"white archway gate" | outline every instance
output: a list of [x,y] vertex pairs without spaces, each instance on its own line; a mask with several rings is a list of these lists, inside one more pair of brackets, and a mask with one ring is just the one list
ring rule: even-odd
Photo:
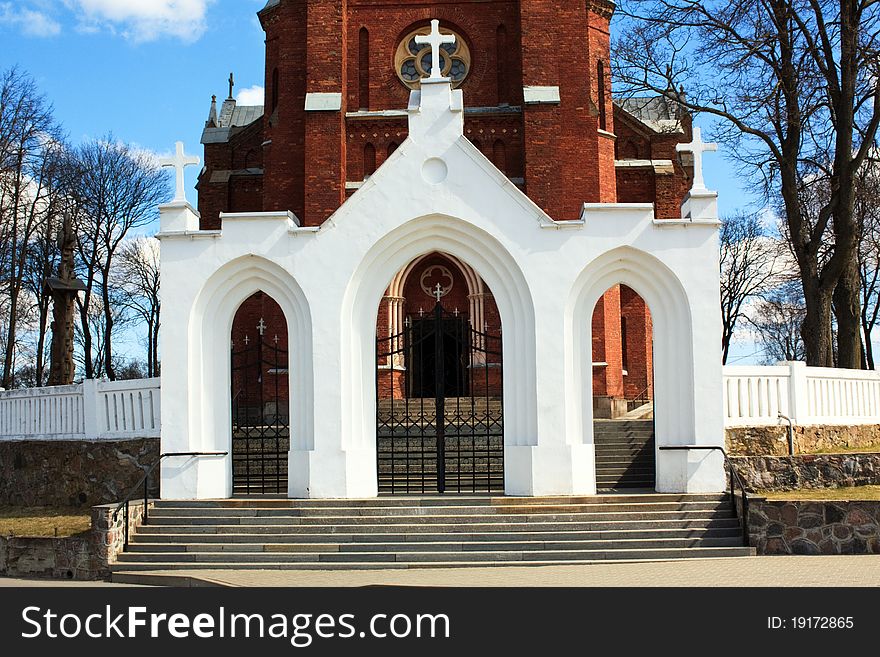
[[[614,283],[626,283],[643,296],[655,316],[657,404],[667,410],[656,434],[660,444],[722,445],[721,379],[717,231],[713,193],[693,193],[683,205],[682,221],[655,221],[652,205],[622,204],[585,205],[580,221],[555,222],[532,203],[463,136],[463,96],[443,80],[426,84],[411,98],[409,137],[340,209],[318,228],[302,227],[291,213],[223,214],[221,231],[199,231],[197,214],[183,201],[162,207],[163,344],[163,451],[195,451],[224,446],[228,438],[228,336],[234,310],[249,294],[263,289],[280,304],[289,324],[291,416],[288,495],[295,497],[330,498],[370,497],[377,495],[375,370],[376,309],[390,282],[412,261],[431,252],[444,252],[467,264],[492,291],[504,324],[504,492],[509,495],[592,494],[596,491],[590,396],[590,312],[600,294]],[[665,491],[722,491],[725,485],[720,459],[702,452],[661,453],[658,463],[658,488]],[[163,467],[163,496],[175,498],[224,497],[232,493],[228,465],[205,462]]]

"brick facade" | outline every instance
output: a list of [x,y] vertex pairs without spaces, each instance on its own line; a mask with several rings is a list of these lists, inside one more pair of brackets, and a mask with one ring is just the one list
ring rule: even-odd
[[[487,158],[556,220],[578,219],[584,202],[653,202],[658,218],[678,217],[690,180],[675,151],[675,145],[690,138],[690,119],[678,110],[671,129],[657,129],[657,122],[643,120],[611,100],[609,25],[614,6],[609,0],[466,0],[412,4],[395,0],[281,0],[267,5],[258,15],[266,34],[265,105],[245,126],[229,122],[230,98],[224,104],[216,127],[229,130],[222,138],[205,139],[205,167],[198,184],[202,229],[219,229],[221,212],[293,211],[305,226],[321,225],[407,138],[406,108],[410,91],[398,78],[393,59],[403,37],[435,18],[465,39],[472,56],[469,72],[462,84],[466,99],[465,134]],[[595,360],[609,365],[593,369],[596,395],[623,397],[651,393],[651,320],[642,300],[616,287],[598,304],[593,323]],[[525,104],[523,88],[529,86],[558,86],[560,103]],[[340,110],[306,111],[306,93],[341,94]],[[261,313],[268,323],[277,323],[281,313],[248,301],[241,310],[243,326]],[[379,388],[404,394],[401,375],[389,370]],[[389,335],[387,299],[378,309],[377,336]],[[484,305],[489,332],[501,323],[492,298]],[[446,302],[468,307],[467,299],[448,298]],[[624,351],[629,362],[624,377]],[[628,334],[621,335],[621,318]]]

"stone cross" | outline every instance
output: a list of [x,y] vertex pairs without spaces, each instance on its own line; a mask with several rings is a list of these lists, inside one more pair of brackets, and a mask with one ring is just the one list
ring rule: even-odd
[[708,191],[704,184],[703,171],[703,152],[717,151],[717,144],[702,142],[701,128],[695,127],[693,130],[693,137],[691,142],[686,144],[678,144],[675,149],[679,152],[689,152],[693,154],[694,164],[694,174],[693,185],[691,191]]
[[454,44],[457,38],[451,34],[441,34],[439,30],[439,20],[435,19],[431,21],[431,33],[428,35],[418,35],[414,38],[417,45],[430,45],[432,49],[432,67],[429,79],[434,80],[438,80],[443,79],[441,66],[440,51],[441,46],[445,44]]
[[229,99],[233,99],[233,93],[235,84],[234,77],[234,73],[230,73],[230,76],[228,81],[229,85]]
[[158,159],[161,167],[174,167],[176,175],[176,189],[173,202],[186,202],[186,197],[184,173],[186,167],[200,164],[200,159],[197,157],[184,155],[184,143],[179,141],[176,144],[176,156]]

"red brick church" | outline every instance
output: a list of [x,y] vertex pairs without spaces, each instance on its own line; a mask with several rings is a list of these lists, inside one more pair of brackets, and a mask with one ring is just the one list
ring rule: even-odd
[[[476,0],[409,3],[392,0],[271,0],[258,14],[266,36],[265,106],[241,106],[234,101],[232,79],[226,101],[213,101],[202,138],[205,165],[197,182],[202,230],[219,229],[221,213],[291,211],[304,226],[320,226],[388,159],[407,137],[407,106],[410,94],[431,69],[431,49],[416,37],[430,32],[430,19],[439,19],[445,32],[455,33],[455,42],[442,46],[442,72],[466,93],[465,134],[490,161],[556,221],[579,220],[585,203],[653,203],[657,218],[680,218],[680,205],[690,186],[690,166],[676,154],[676,144],[691,140],[690,117],[675,103],[661,98],[614,100],[609,66],[609,25],[615,6],[610,0]],[[378,354],[379,398],[429,396],[407,379],[408,353],[392,353],[395,336],[406,334],[441,301],[446,312],[484,336],[501,335],[502,327],[491,291],[467,264],[438,253],[427,253],[390,280],[377,317],[377,340],[391,345],[387,355]],[[597,304],[593,317],[593,387],[598,417],[625,412],[625,400],[652,399],[652,335],[650,314],[640,296],[624,285],[611,288]],[[244,303],[233,324],[233,349],[261,336],[270,350],[286,354],[287,331],[279,307],[261,292]],[[500,385],[500,350],[484,349],[479,380],[490,389]],[[261,372],[261,384],[286,397],[286,376],[267,380]],[[446,384],[456,386],[478,385],[474,379]]]

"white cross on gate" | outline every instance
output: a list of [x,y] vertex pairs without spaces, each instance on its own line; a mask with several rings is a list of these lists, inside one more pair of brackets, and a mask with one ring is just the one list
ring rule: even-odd
[[417,45],[430,45],[432,49],[432,67],[429,78],[431,80],[439,80],[443,79],[441,66],[440,51],[441,46],[445,44],[454,44],[457,38],[451,34],[441,34],[439,30],[439,20],[435,19],[431,21],[431,33],[428,35],[418,35],[414,38]]
[[244,342],[246,346],[249,345],[250,340],[248,336],[246,335],[243,341],[245,341]]
[[172,157],[160,158],[159,163],[162,168],[171,167],[175,169],[176,179],[176,185],[174,201],[186,201],[186,197],[184,173],[186,167],[200,164],[200,158],[193,156],[186,156],[184,150],[184,143],[179,140],[176,144],[176,154]]
[[267,326],[265,323],[263,318],[261,317],[258,324],[256,328],[258,329],[260,336],[264,336]]
[[434,293],[434,295],[438,303],[439,303],[443,295],[443,289],[440,283],[438,283],[435,288]]
[[678,144],[675,149],[679,152],[689,152],[693,154],[694,164],[694,179],[691,191],[707,191],[704,183],[703,172],[703,152],[717,151],[717,144],[703,142],[700,128],[696,127],[693,130],[693,137],[691,142],[686,144]]

